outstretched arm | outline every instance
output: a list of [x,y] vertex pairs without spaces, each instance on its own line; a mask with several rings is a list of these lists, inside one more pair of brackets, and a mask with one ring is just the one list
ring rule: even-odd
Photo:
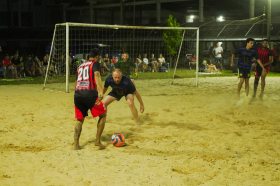
[[140,104],[140,112],[143,113],[144,111],[144,104],[141,96],[137,90],[136,89],[135,94],[137,99]]

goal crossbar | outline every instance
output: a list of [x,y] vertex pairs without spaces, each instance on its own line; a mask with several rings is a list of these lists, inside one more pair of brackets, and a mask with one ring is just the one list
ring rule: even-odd
[[65,26],[67,25],[72,26],[89,27],[104,28],[121,29],[147,29],[164,30],[185,30],[183,29],[192,30],[196,30],[199,28],[197,27],[167,27],[149,26],[133,26],[127,25],[129,26],[123,25],[116,25],[98,24],[80,23],[71,22],[68,22],[64,23],[59,23],[54,26]]

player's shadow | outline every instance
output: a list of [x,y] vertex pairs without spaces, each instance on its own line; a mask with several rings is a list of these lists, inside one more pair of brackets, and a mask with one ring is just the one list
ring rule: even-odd
[[[101,140],[105,146],[106,147],[110,145],[111,145],[111,138],[113,134],[106,133],[108,134],[104,134],[101,136]],[[81,145],[80,147],[83,149],[86,148],[84,147],[91,144],[95,144],[96,140],[95,137],[94,139],[90,139]],[[134,133],[125,131],[124,133],[123,131],[123,134],[125,138],[125,139],[129,141],[130,137],[134,135],[132,134]]]
[[[93,144],[95,144],[96,140],[95,139],[91,139],[80,145],[80,148],[83,149],[88,145]],[[104,144],[106,148],[108,145],[103,143],[103,146]]]
[[[83,149],[88,145],[93,145],[91,144],[95,145],[96,139],[94,138],[95,139],[90,139],[84,143],[80,145],[80,148]],[[102,143],[105,147],[105,149],[108,145],[109,147],[109,143],[106,142],[108,141],[104,142],[105,141],[101,138]]]

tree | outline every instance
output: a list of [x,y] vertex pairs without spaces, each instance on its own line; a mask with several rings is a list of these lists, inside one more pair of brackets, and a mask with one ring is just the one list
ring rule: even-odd
[[[173,30],[168,30],[164,31],[163,36],[163,38],[167,51],[172,59],[177,53],[179,48],[182,37],[182,30],[172,29]],[[180,27],[180,25],[175,18],[171,15],[170,14],[167,20],[167,26],[170,27]]]

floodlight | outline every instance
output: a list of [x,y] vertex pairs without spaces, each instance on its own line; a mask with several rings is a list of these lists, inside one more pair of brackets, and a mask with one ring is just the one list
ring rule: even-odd
[[218,22],[222,22],[225,21],[225,18],[222,16],[220,16],[216,18],[217,23]]

